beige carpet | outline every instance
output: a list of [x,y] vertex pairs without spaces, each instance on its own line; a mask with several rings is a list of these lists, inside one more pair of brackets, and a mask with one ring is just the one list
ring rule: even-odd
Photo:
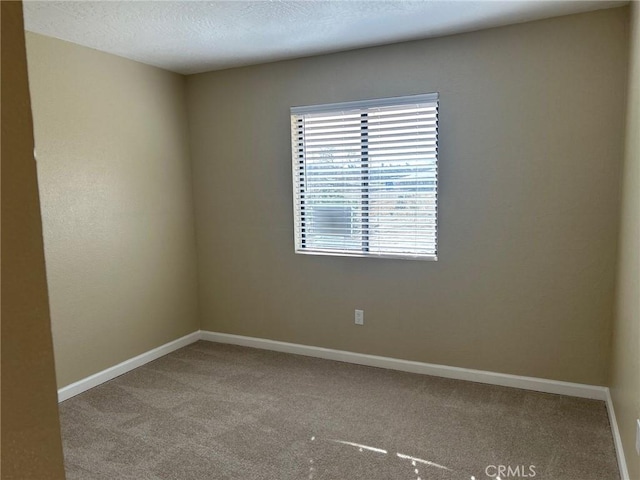
[[67,479],[157,479],[390,480],[465,480],[506,479],[615,480],[619,478],[612,437],[604,402],[594,401],[392,371],[299,356],[200,341],[60,404]]

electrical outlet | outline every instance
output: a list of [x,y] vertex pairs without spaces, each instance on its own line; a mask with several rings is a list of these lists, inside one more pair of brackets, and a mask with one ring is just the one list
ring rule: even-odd
[[636,445],[635,445],[637,453],[640,457],[640,419],[637,419],[636,439]]
[[355,324],[358,325],[363,325],[364,323],[364,314],[363,310],[360,310],[356,309],[355,312]]

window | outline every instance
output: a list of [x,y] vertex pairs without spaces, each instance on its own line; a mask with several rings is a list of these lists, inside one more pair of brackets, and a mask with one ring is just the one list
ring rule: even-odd
[[391,257],[437,260],[437,162],[438,94],[430,94],[323,105],[291,107],[291,119],[295,246],[296,253],[356,256]]

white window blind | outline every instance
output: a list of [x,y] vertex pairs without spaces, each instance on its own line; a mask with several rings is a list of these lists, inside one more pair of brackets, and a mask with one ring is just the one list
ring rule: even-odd
[[437,260],[437,183],[438,93],[315,106],[291,107],[291,119],[295,246],[296,253],[360,256],[395,257]]

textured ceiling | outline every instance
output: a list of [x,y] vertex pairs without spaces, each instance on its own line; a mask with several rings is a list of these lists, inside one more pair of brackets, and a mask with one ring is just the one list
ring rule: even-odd
[[503,1],[400,1],[279,1],[28,1],[24,3],[26,29],[177,72],[186,74],[299,57],[461,32],[579,12],[624,5],[627,1],[543,1],[537,0]]

